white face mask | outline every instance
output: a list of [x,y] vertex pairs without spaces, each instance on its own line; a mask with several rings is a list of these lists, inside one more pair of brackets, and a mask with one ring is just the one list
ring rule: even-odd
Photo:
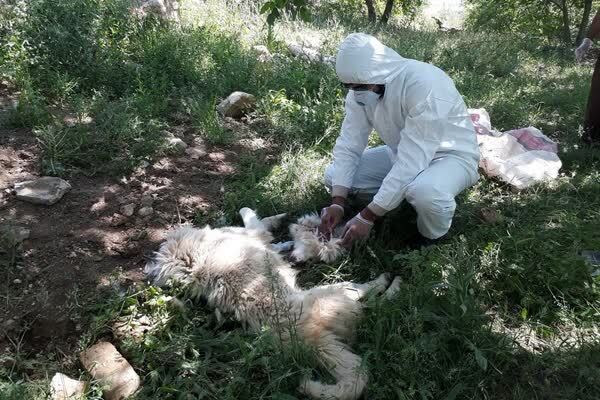
[[370,90],[363,90],[361,91],[354,91],[354,98],[357,104],[361,106],[372,106],[376,104],[380,98],[380,94],[378,94]]

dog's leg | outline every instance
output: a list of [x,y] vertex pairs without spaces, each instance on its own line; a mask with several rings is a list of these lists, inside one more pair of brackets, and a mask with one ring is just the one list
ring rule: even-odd
[[247,207],[245,207],[241,209],[240,208],[239,213],[242,218],[244,225],[244,227],[248,229],[252,229],[260,231],[267,231],[265,226],[258,217],[255,211]]
[[224,320],[224,318],[219,308],[215,308],[214,311],[215,316],[217,320],[217,322],[219,326],[223,324]]
[[280,227],[282,223],[283,220],[287,217],[287,213],[281,213],[283,214],[279,214],[261,219],[261,221],[265,228],[269,231],[271,231]]
[[400,285],[402,282],[402,278],[401,280],[400,276],[396,276],[385,292],[384,295],[387,299],[389,299],[393,298],[400,289]]
[[375,280],[361,284],[349,282],[345,282],[329,285],[320,286],[319,289],[344,289],[343,292],[346,297],[356,301],[364,298],[366,294],[372,291],[376,294],[380,294],[384,292],[390,283],[391,277],[389,273],[382,274]]

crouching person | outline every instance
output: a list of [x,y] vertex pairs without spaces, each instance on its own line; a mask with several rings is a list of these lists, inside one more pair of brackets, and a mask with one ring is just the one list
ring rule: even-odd
[[[476,183],[479,177],[478,172],[479,151],[473,126],[465,104],[451,79],[441,70],[430,64],[404,58],[369,35],[358,33],[347,36],[340,46],[336,62],[336,73],[343,84],[349,91],[345,100],[345,116],[340,133],[333,150],[333,161],[325,173],[325,183],[331,190],[332,204],[322,210],[320,232],[328,235],[344,218],[344,207],[349,193],[370,197],[370,203],[347,223],[342,243],[348,247],[357,240],[366,239],[375,221],[399,206],[404,199],[417,211],[417,225],[419,232],[427,241],[439,239],[447,233],[450,228],[456,207],[455,198],[460,192]],[[368,138],[374,129],[386,145],[367,149]]]

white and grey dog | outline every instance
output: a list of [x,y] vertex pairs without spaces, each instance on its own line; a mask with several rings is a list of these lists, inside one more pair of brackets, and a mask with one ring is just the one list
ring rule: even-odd
[[[245,227],[204,228],[180,227],[169,235],[151,262],[146,265],[145,272],[151,276],[155,284],[164,285],[171,279],[182,282],[190,288],[193,296],[205,298],[210,306],[214,307],[218,319],[222,312],[232,313],[237,319],[257,333],[265,324],[277,329],[284,344],[294,335],[316,348],[320,362],[329,369],[336,380],[335,385],[305,378],[298,389],[314,399],[356,399],[360,397],[367,383],[367,374],[361,366],[362,358],[352,352],[348,344],[361,313],[361,305],[358,301],[370,291],[391,295],[398,290],[400,282],[398,277],[390,284],[390,276],[384,273],[375,280],[362,284],[346,282],[316,287],[305,291],[296,286],[296,272],[271,243],[273,237],[270,230],[281,221],[282,215],[260,220],[252,210],[244,208],[240,211]],[[316,232],[318,217],[310,215],[301,218],[289,228],[294,240],[295,253],[291,255],[298,259],[319,258],[328,262],[341,254],[341,249],[335,239],[320,245],[314,242],[317,237],[306,232]]]

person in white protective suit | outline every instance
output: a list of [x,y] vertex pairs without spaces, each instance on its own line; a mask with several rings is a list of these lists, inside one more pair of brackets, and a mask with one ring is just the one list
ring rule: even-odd
[[[336,72],[341,81],[349,90],[345,100],[345,116],[340,133],[333,150],[333,161],[325,171],[325,183],[331,191],[332,204],[322,210],[320,232],[328,236],[344,217],[344,205],[349,194],[372,196],[372,201],[346,224],[342,243],[347,246],[358,240],[367,238],[375,221],[400,205],[403,200],[408,201],[417,212],[417,228],[426,241],[439,239],[449,231],[456,207],[455,197],[465,189],[475,184],[478,179],[479,150],[473,125],[464,102],[451,79],[440,69],[432,65],[403,57],[371,36],[363,33],[353,33],[341,43],[336,60]],[[385,145],[367,149],[368,138],[373,129],[377,132]]]

